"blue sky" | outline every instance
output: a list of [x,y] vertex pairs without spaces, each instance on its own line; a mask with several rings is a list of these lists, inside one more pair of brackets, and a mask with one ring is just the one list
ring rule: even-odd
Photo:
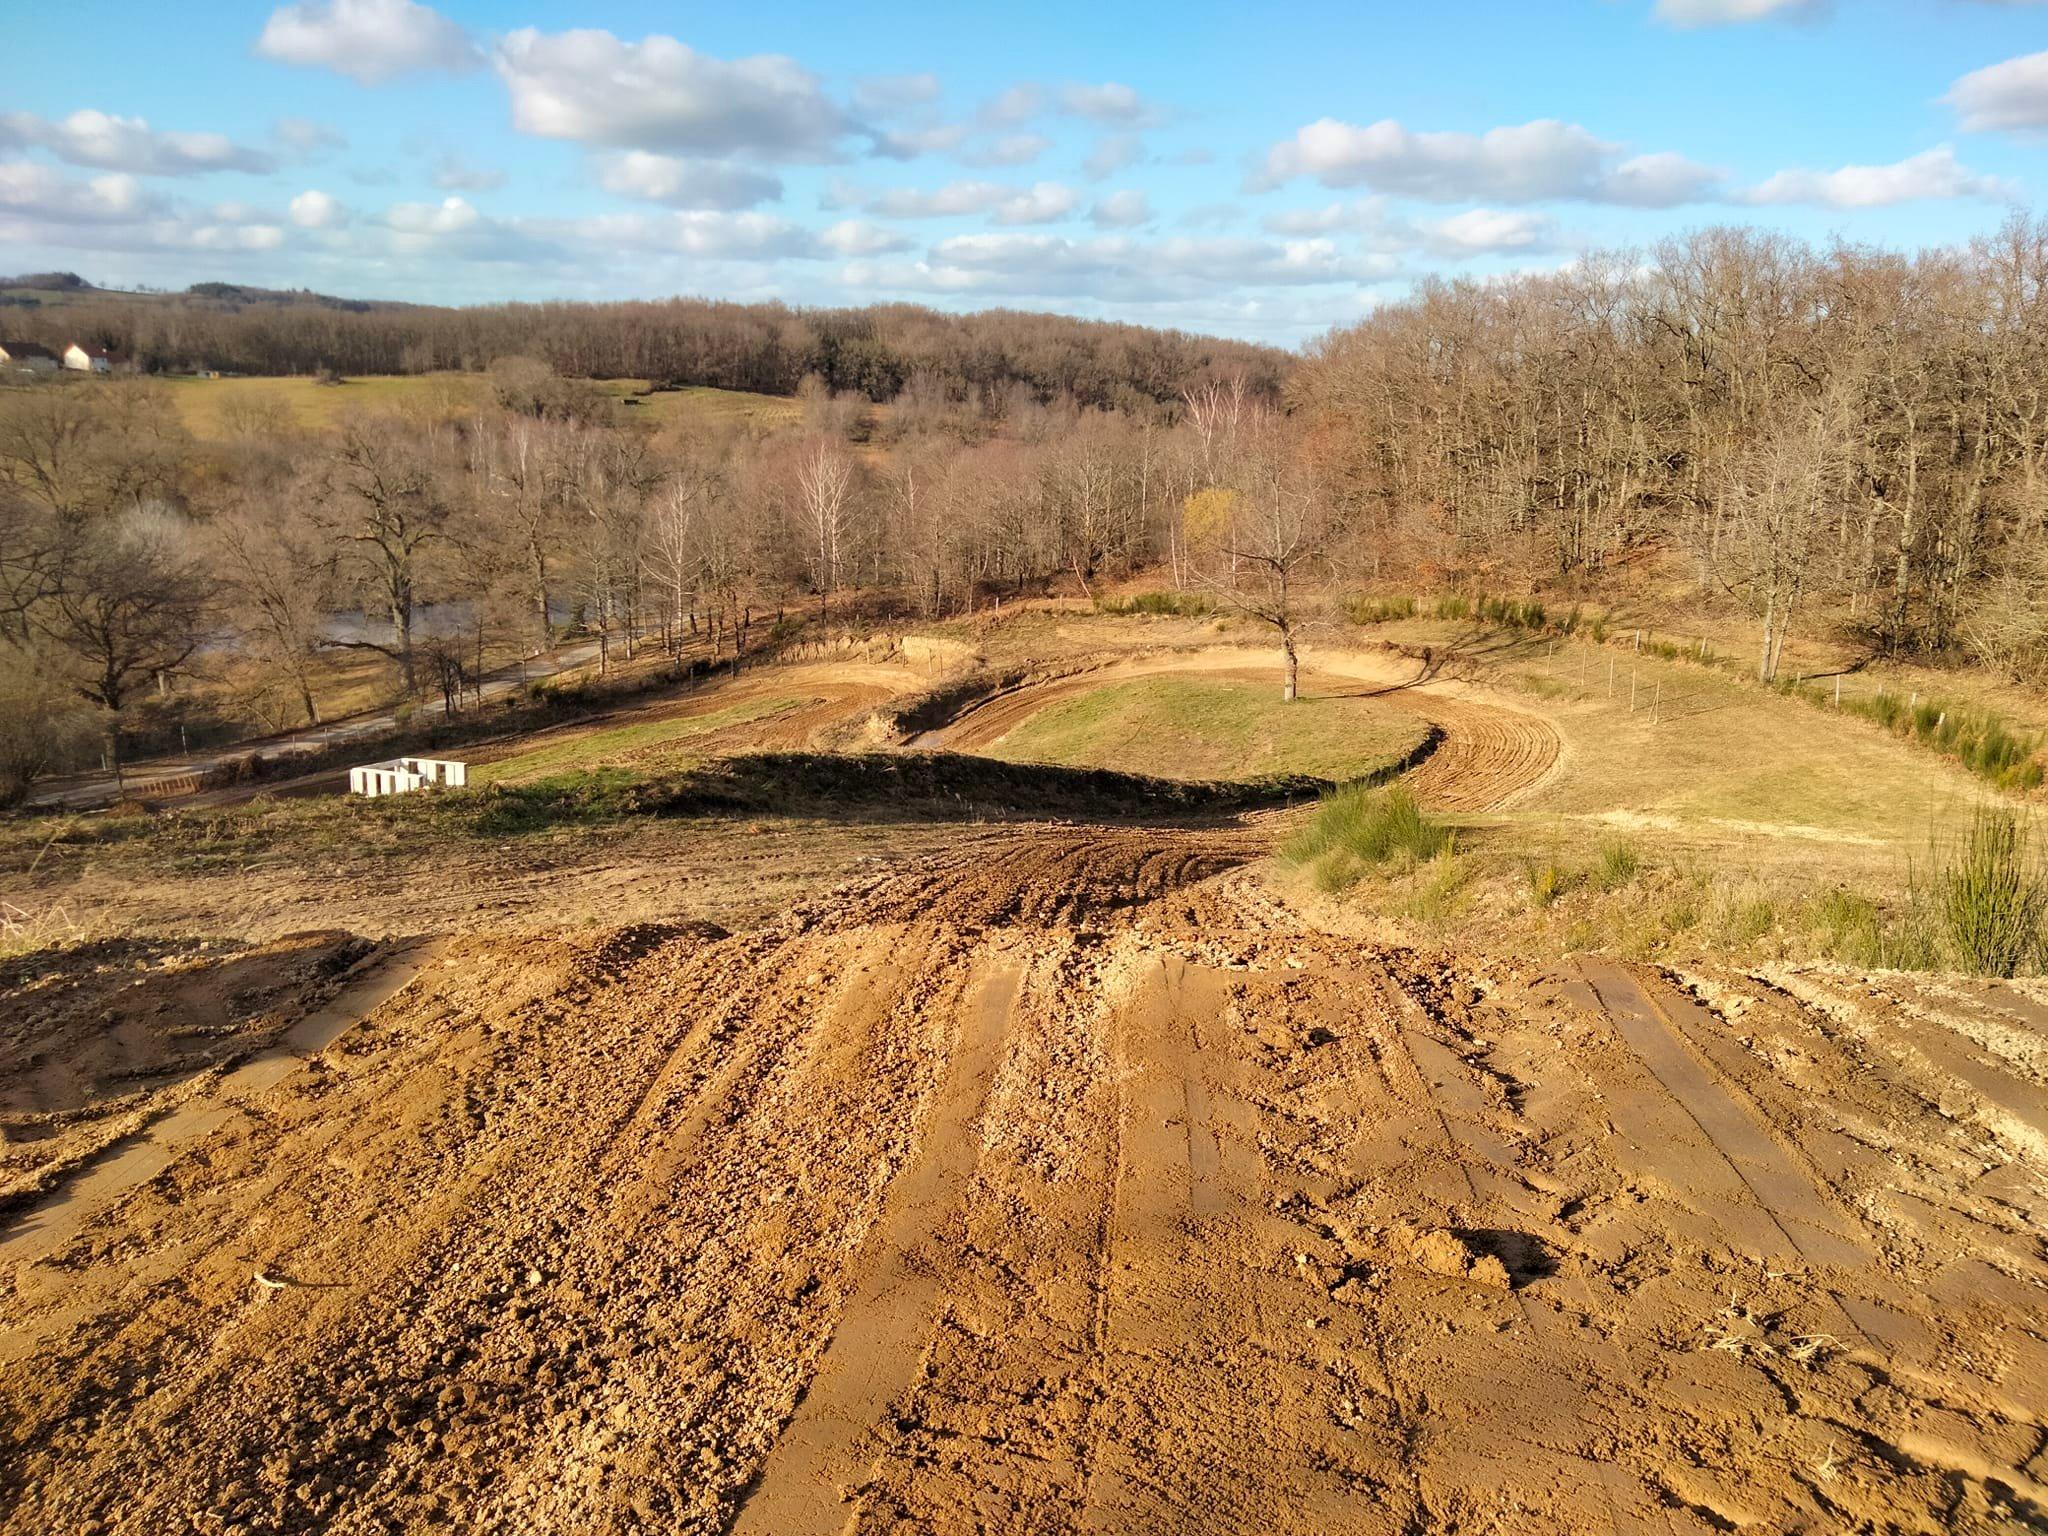
[[846,5],[301,0],[290,5],[0,1],[0,271],[65,266],[105,284],[176,287],[207,278],[436,302],[690,294],[810,304],[906,299],[952,309],[1008,305],[1210,330],[1295,345],[1404,291],[1421,276],[1555,268],[1592,246],[1648,246],[1668,234],[1730,220],[1901,247],[1958,242],[1994,227],[2009,206],[2048,207],[2048,0],[1565,0],[1242,7],[1204,4]]

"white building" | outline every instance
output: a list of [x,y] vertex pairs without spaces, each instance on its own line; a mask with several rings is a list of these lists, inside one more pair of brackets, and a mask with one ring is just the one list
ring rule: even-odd
[[59,369],[59,359],[49,349],[37,343],[24,341],[0,341],[0,369],[33,373],[52,373]]
[[65,351],[62,359],[64,368],[75,371],[103,374],[111,372],[113,364],[112,356],[103,348],[89,348],[74,342]]
[[431,786],[463,787],[466,783],[466,764],[460,761],[417,758],[400,758],[350,768],[350,789],[352,793],[372,797],[411,792]]

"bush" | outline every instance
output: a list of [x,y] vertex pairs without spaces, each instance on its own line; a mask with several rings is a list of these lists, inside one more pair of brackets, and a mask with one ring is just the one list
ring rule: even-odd
[[1440,620],[1463,620],[1469,618],[1472,612],[1471,603],[1465,598],[1454,594],[1439,597],[1434,604],[1432,616]]
[[1342,789],[1325,796],[1307,824],[1283,845],[1280,855],[1290,863],[1311,867],[1316,885],[1325,890],[1339,890],[1355,882],[1368,871],[1401,857],[1412,864],[1431,859],[1452,846],[1452,831],[1427,817],[1404,786],[1397,784],[1379,788],[1360,786]]
[[2009,808],[1980,806],[1959,855],[1951,859],[1940,878],[1941,912],[1947,936],[1963,966],[1982,974],[2009,978],[2041,951],[2044,914],[2048,914],[2048,881],[2032,848],[2031,827]]
[[1412,597],[1373,598],[1362,595],[1351,595],[1345,599],[1344,611],[1352,623],[1362,625],[1374,624],[1414,617],[1417,610],[1416,600]]
[[1122,597],[1097,598],[1095,607],[1098,612],[1117,615],[1202,616],[1212,611],[1213,604],[1205,594],[1168,591],[1157,591]]

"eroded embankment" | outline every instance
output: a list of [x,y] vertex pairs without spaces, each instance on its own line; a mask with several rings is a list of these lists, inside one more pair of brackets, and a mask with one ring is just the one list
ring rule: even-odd
[[304,1068],[0,1281],[0,1324],[40,1343],[0,1378],[0,1530],[985,1531],[2017,1530],[2040,1518],[2048,1282],[2038,1240],[2048,1165],[2014,1109],[2042,1093],[2038,1005],[2011,990],[1854,992],[1822,976],[1673,978],[1619,965],[1563,969],[1373,947],[1312,932],[1243,866],[1258,840],[1242,830],[1070,829],[1003,835],[838,892],[757,933],[650,926],[565,943],[460,941]]

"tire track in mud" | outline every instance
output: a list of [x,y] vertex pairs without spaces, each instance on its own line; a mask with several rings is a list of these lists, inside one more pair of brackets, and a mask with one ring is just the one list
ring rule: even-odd
[[793,1418],[771,1451],[732,1528],[737,1536],[819,1536],[845,1527],[847,1497],[875,1455],[870,1439],[885,1431],[884,1410],[913,1385],[944,1267],[941,1255],[919,1253],[949,1221],[975,1164],[978,1128],[1018,986],[1018,970],[1012,962],[987,969],[970,984],[957,1042],[916,1152],[890,1188],[887,1207],[856,1266],[861,1278]]

